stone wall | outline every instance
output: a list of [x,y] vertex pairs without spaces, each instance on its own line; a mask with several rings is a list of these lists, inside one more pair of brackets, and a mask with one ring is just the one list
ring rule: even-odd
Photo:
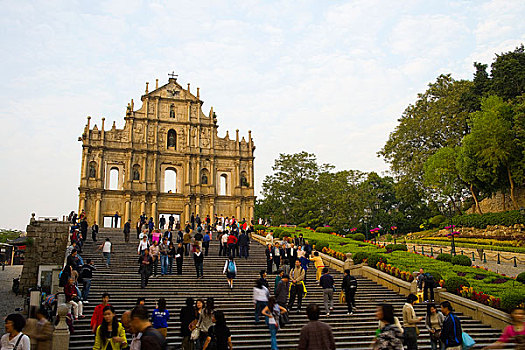
[[69,230],[69,223],[60,221],[40,221],[35,219],[35,213],[34,213],[26,230],[28,239],[31,243],[27,245],[22,273],[20,280],[21,291],[25,293],[27,289],[36,285],[38,276],[38,270],[40,265],[63,265],[65,256],[65,251],[67,246]]
[[[500,192],[495,194],[488,198],[483,199],[480,203],[480,207],[483,213],[496,212],[500,212],[514,209],[509,193],[503,194]],[[515,197],[519,207],[525,207],[525,188],[515,188]],[[471,208],[467,210],[467,214],[478,213],[474,205]]]

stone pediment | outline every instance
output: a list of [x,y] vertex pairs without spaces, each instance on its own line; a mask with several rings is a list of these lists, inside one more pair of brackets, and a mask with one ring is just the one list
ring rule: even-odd
[[158,97],[166,99],[181,100],[185,100],[190,99],[188,100],[198,101],[197,97],[192,94],[186,90],[173,79],[171,79],[168,83],[150,92],[146,93],[143,97]]

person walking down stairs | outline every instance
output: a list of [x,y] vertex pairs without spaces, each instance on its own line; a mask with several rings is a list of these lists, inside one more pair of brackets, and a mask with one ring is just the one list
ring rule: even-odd
[[[204,345],[203,350],[213,349],[222,350],[233,349],[231,338],[231,331],[227,326],[225,317],[223,311],[214,311],[212,321],[216,324],[209,328],[208,332],[208,336]],[[214,344],[214,347],[210,346],[210,344]]]
[[315,350],[319,349],[328,350],[336,350],[335,341],[331,327],[325,323],[319,321],[320,309],[317,304],[309,304],[306,309],[307,314],[309,321],[305,326],[303,326],[300,332],[300,336],[298,350]]
[[124,327],[118,320],[115,313],[115,309],[110,305],[106,305],[103,310],[103,320],[101,325],[97,328],[94,347],[93,345],[93,350],[119,350],[127,347],[127,341]]
[[141,288],[145,288],[149,282],[149,278],[151,274],[151,268],[153,263],[153,259],[149,253],[149,249],[147,248],[146,248],[143,255],[139,257],[138,261],[139,265],[139,272],[141,276]]
[[197,244],[195,247],[195,252],[193,253],[194,263],[196,270],[197,279],[198,278],[203,278],[203,268],[204,256],[200,249],[200,248]]
[[295,301],[296,296],[297,298],[297,311],[299,312],[301,308],[302,304],[302,299],[306,293],[306,289],[304,283],[305,274],[305,270],[301,266],[301,262],[298,260],[296,260],[294,268],[290,272],[290,277],[291,283],[289,301],[287,309],[291,311]]
[[181,308],[180,317],[180,333],[182,340],[182,350],[193,350],[193,343],[191,340],[191,332],[189,328],[190,324],[196,319],[196,310],[194,304],[194,299],[190,297],[186,298],[185,306]]
[[100,250],[101,248],[105,261],[106,267],[109,268],[111,260],[112,244],[109,238],[106,238],[105,242],[101,245],[100,245],[98,249]]
[[402,312],[403,316],[403,322],[405,341],[405,345],[407,346],[407,350],[418,350],[417,342],[418,332],[417,323],[422,321],[424,317],[417,317],[413,307],[414,303],[418,300],[417,296],[413,294],[409,294],[406,303],[404,304]]
[[278,304],[275,297],[270,297],[267,305],[262,311],[262,315],[264,315],[265,319],[270,331],[271,341],[271,350],[278,350],[277,340],[276,336],[280,326],[279,323],[279,319],[280,315],[285,313],[288,311]]
[[153,327],[161,333],[166,340],[167,338],[168,322],[170,318],[170,314],[166,307],[166,301],[164,298],[160,298],[157,302],[157,308],[153,311],[152,315],[152,319]]
[[237,267],[235,263],[234,258],[233,256],[229,256],[229,257],[226,261],[223,270],[223,274],[226,274],[228,285],[231,291],[233,288],[233,282],[236,277],[237,273]]

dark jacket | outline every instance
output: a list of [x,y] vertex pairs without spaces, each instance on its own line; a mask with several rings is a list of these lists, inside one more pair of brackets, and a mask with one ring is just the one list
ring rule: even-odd
[[149,255],[147,255],[147,262],[148,260],[149,264],[144,264],[142,263],[144,258],[145,257],[141,256],[138,258],[139,269],[139,273],[141,273],[145,268],[146,272],[149,272],[152,268],[153,260],[151,256]]
[[181,337],[190,336],[191,332],[188,327],[189,327],[190,323],[196,319],[195,310],[196,309],[192,306],[186,306],[181,309],[180,318],[181,333]]
[[141,341],[141,350],[162,350],[166,349],[167,345],[166,341],[159,331],[155,329],[151,326],[150,326],[144,330],[140,339]]
[[200,254],[197,255],[197,253],[193,253],[193,256],[195,265],[200,264],[202,264],[204,259],[204,255],[201,251]]
[[289,282],[285,282],[281,280],[278,284],[275,289],[275,296],[277,303],[281,306],[285,307],[285,306],[287,302],[289,290]]
[[182,261],[184,256],[184,252],[185,252],[184,246],[180,247],[177,247],[176,250],[176,254],[180,255],[178,256],[180,257],[176,258],[177,260]]
[[462,330],[461,323],[458,317],[452,313],[448,313],[450,314],[444,320],[441,332],[440,338],[442,342],[446,348],[458,346],[462,344]]
[[262,285],[266,287],[269,291],[270,289],[269,284],[267,280],[262,277],[259,280],[261,281]]
[[265,252],[267,260],[272,260],[273,258],[273,248],[272,246],[271,250],[266,247]]
[[343,281],[341,286],[342,290],[346,293],[348,293],[353,290],[354,291],[356,291],[357,287],[357,281],[355,277],[350,275],[346,275],[343,277]]
[[334,285],[334,280],[333,278],[329,273],[322,275],[320,279],[320,286],[324,289],[333,289]]
[[248,246],[249,244],[249,238],[247,234],[245,233],[241,233],[238,238],[238,245],[241,246]]

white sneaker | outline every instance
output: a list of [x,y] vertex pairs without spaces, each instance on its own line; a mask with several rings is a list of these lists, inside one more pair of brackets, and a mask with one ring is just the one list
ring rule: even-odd
[[83,301],[84,304],[88,304],[90,302],[86,300],[87,301]]
[[324,316],[329,317],[330,315],[330,313],[326,313],[326,315]]

